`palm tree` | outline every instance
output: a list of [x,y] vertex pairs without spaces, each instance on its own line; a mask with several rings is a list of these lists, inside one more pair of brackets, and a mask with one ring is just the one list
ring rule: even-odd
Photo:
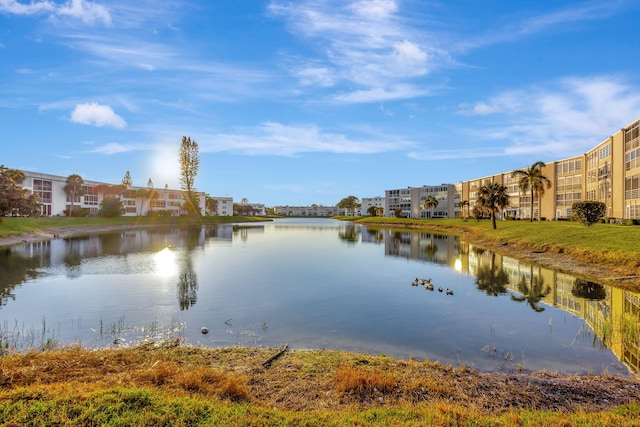
[[507,193],[507,189],[505,186],[498,183],[488,183],[479,188],[479,194],[476,206],[482,211],[491,215],[493,229],[497,229],[496,220],[496,213],[502,211],[509,203],[509,197]]
[[466,220],[467,216],[467,215],[464,214],[464,206],[468,206],[467,207],[468,210],[469,202],[468,200],[462,200],[457,203],[458,208],[460,208],[460,209],[465,220]]
[[530,221],[533,221],[533,209],[534,197],[538,196],[539,205],[538,208],[539,215],[538,216],[540,219],[541,205],[541,199],[545,192],[545,185],[547,189],[551,188],[551,181],[546,176],[542,175],[542,168],[546,166],[544,162],[538,161],[526,169],[513,171],[511,176],[519,178],[519,188],[524,193],[530,190],[531,208],[531,212]]
[[74,205],[76,198],[82,196],[82,189],[84,182],[80,175],[73,174],[68,176],[66,180],[66,184],[64,188],[67,198],[70,203],[70,206],[68,210],[68,215],[73,216]]
[[432,195],[428,195],[425,199],[423,203],[424,210],[425,209],[430,209],[430,218],[433,217],[432,210],[433,212],[433,208],[437,207],[439,203],[437,199],[433,196]]

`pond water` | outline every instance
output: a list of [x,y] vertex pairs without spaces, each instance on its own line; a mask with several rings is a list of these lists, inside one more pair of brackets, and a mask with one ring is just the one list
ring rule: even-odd
[[[14,246],[0,252],[0,341],[3,346],[17,349],[59,343],[78,343],[88,347],[133,345],[143,340],[180,339],[190,345],[213,347],[238,345],[275,347],[287,343],[297,349],[336,349],[397,357],[435,360],[456,366],[465,365],[483,370],[546,370],[570,373],[605,372],[624,376],[638,367],[638,295],[517,261],[474,246],[455,237],[428,233],[375,230],[335,220],[290,218],[261,223],[208,226],[187,229],[167,228],[134,230]],[[434,289],[412,281],[430,278]]]

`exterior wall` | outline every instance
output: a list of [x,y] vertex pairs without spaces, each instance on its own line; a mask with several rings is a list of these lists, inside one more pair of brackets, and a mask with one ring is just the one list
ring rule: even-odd
[[[409,187],[404,189],[385,190],[385,202],[384,215],[390,217],[395,216],[396,209],[400,209],[402,217],[411,218],[453,218],[456,214],[456,201],[459,197],[456,192],[456,186],[452,184],[444,184],[437,186]],[[424,209],[424,201],[429,196],[433,196],[438,202],[438,207]]]
[[[102,187],[109,185],[107,183],[85,180],[83,184],[84,195],[79,196],[73,201],[68,200],[64,189],[67,177],[53,175],[27,171],[21,171],[25,176],[22,185],[27,189],[40,195],[42,206],[42,216],[65,216],[64,211],[71,207],[83,209],[88,209],[91,215],[97,214],[104,198]],[[183,190],[163,189],[154,189],[157,197],[153,198],[148,197],[149,188],[131,186],[120,197],[125,209],[125,216],[144,216],[155,210],[167,210],[173,215],[180,215],[185,212],[181,209],[185,199]],[[200,203],[199,209],[204,215],[205,209],[205,193],[199,193]]]
[[622,166],[624,173],[624,184],[621,189],[624,201],[622,202],[623,216],[625,218],[640,219],[640,119],[620,131],[622,132],[622,142],[624,155]]
[[410,187],[405,189],[387,190],[385,192],[385,216],[394,217],[396,209],[400,209],[400,215],[404,217],[411,217],[411,196]]
[[[439,186],[426,186],[411,189],[412,199],[412,217],[425,218],[451,218],[455,217],[455,186],[451,184],[443,184]],[[434,197],[438,202],[438,206],[431,208],[424,208],[425,199],[430,196]]]
[[546,191],[543,197],[543,216],[547,218],[562,219],[569,219],[572,215],[572,204],[584,200],[586,187],[586,176],[585,171],[586,159],[586,155],[583,155],[559,161],[553,163],[553,174],[542,173],[552,181],[552,188]]
[[212,196],[211,198],[217,201],[217,209],[214,215],[217,216],[233,216],[233,197],[218,197]]
[[361,198],[361,204],[360,211],[361,215],[369,215],[368,210],[372,207],[381,207],[383,210],[383,216],[386,216],[384,211],[385,205],[385,197],[374,197],[372,198]]

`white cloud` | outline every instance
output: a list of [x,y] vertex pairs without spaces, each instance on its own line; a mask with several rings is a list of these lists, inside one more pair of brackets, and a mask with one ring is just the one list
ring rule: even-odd
[[79,19],[86,23],[91,24],[96,21],[100,21],[107,25],[111,25],[111,16],[109,10],[104,6],[91,2],[83,0],[70,0],[60,5],[54,2],[46,0],[31,2],[27,4],[21,3],[15,0],[0,0],[0,12],[21,15],[31,15],[43,13],[47,13],[53,16],[68,16]]
[[107,143],[109,144],[102,145],[90,150],[85,151],[89,153],[94,153],[110,155],[126,152],[132,151],[136,149],[136,148],[130,145],[125,145],[118,143]]
[[569,6],[547,13],[527,17],[517,20],[510,19],[508,25],[501,26],[497,24],[491,25],[492,31],[484,34],[475,34],[466,40],[455,43],[455,50],[466,50],[494,44],[512,42],[534,34],[547,33],[554,31],[567,31],[571,29],[573,24],[578,24],[607,19],[616,14],[623,12],[634,2],[618,1],[592,1],[588,2],[575,2]]
[[488,100],[466,105],[458,111],[462,115],[482,115],[493,120],[491,127],[483,127],[481,132],[468,131],[476,141],[503,141],[505,144],[504,155],[516,155],[542,153],[559,158],[575,155],[586,151],[605,139],[617,128],[640,115],[640,87],[635,86],[616,76],[598,76],[594,77],[569,77],[542,85],[505,92]]
[[121,129],[126,127],[127,125],[126,121],[112,110],[110,106],[93,103],[87,103],[85,104],[78,104],[72,112],[70,119],[72,122],[100,127],[107,126],[113,127]]
[[106,25],[111,25],[111,17],[108,9],[103,6],[90,2],[82,0],[71,0],[58,8],[56,12],[58,15],[65,16],[69,16],[80,19],[84,22],[90,24],[96,21],[101,21]]
[[55,4],[49,1],[38,1],[25,4],[20,3],[14,0],[0,0],[0,12],[4,12],[14,14],[23,15],[27,15],[36,14],[42,12],[52,12],[55,8]]
[[[332,98],[341,102],[375,102],[393,99],[404,99],[412,93],[396,90],[397,87],[408,86],[408,80],[427,76],[436,68],[452,62],[446,51],[425,42],[427,38],[424,29],[409,25],[401,15],[398,2],[393,0],[362,0],[353,2],[331,1],[326,2],[304,1],[293,3],[272,2],[268,9],[275,15],[286,19],[292,32],[317,44],[320,55],[309,61],[315,64],[310,71],[322,70],[322,74],[295,72],[302,85],[316,84],[322,87],[348,85],[350,95],[339,95]],[[421,96],[425,91],[413,91],[413,96]],[[309,74],[322,78],[310,79]]]
[[411,142],[403,140],[397,137],[390,137],[382,135],[375,138],[364,136],[360,138],[347,136],[339,133],[325,132],[316,125],[287,125],[275,122],[267,122],[255,128],[247,129],[242,133],[230,134],[217,134],[206,137],[201,137],[198,141],[202,152],[215,152],[224,151],[252,155],[268,155],[291,156],[303,153],[319,152],[349,154],[369,154],[401,150],[413,146]]
[[429,91],[425,89],[405,84],[387,87],[377,87],[363,90],[359,90],[348,93],[335,94],[332,98],[335,101],[343,103],[366,103],[378,101],[389,101],[401,99],[409,99],[429,95]]

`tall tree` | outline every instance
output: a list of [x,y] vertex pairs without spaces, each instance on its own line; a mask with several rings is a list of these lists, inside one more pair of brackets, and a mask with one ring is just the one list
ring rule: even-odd
[[539,205],[538,208],[538,217],[540,220],[541,206],[541,199],[545,192],[545,186],[547,189],[551,188],[551,182],[547,177],[542,174],[542,168],[546,166],[544,162],[538,161],[532,165],[525,169],[519,170],[512,172],[512,177],[519,178],[519,188],[523,193],[530,192],[531,210],[530,221],[533,221],[533,212],[534,200],[537,195],[538,199]]
[[68,216],[73,216],[74,212],[74,204],[78,198],[82,196],[83,186],[84,182],[81,176],[76,174],[72,174],[67,177],[66,182],[64,189],[67,197],[67,201],[70,202],[70,206],[68,210]]
[[205,197],[205,203],[206,211],[207,215],[211,215],[212,216],[217,214],[218,202],[217,200],[212,197],[208,194],[206,194]]
[[355,196],[350,196],[346,197],[341,200],[337,203],[336,207],[347,210],[347,212],[351,212],[351,215],[355,215],[355,210],[361,206],[359,199]]
[[439,202],[438,201],[434,196],[430,195],[428,195],[425,199],[423,203],[424,210],[425,209],[430,209],[430,218],[434,217],[433,216],[433,208],[438,206]]
[[199,155],[199,147],[197,142],[189,137],[183,136],[179,152],[179,160],[181,172],[180,180],[182,190],[187,192],[187,198],[185,206],[190,214],[202,215],[199,208],[199,202],[195,187],[195,178],[198,172],[200,162]]
[[0,164],[0,217],[12,214],[35,216],[39,215],[41,205],[39,201],[39,197],[37,193],[32,193],[21,185],[25,178],[24,172],[14,169],[9,169]]
[[124,177],[123,178],[121,184],[127,188],[133,186],[133,181],[130,174],[129,170],[127,170]]
[[480,188],[478,194],[478,198],[475,206],[482,211],[491,215],[492,222],[492,226],[494,230],[497,228],[496,221],[496,213],[502,211],[509,203],[509,198],[507,193],[507,189],[505,186],[498,183],[487,183]]

